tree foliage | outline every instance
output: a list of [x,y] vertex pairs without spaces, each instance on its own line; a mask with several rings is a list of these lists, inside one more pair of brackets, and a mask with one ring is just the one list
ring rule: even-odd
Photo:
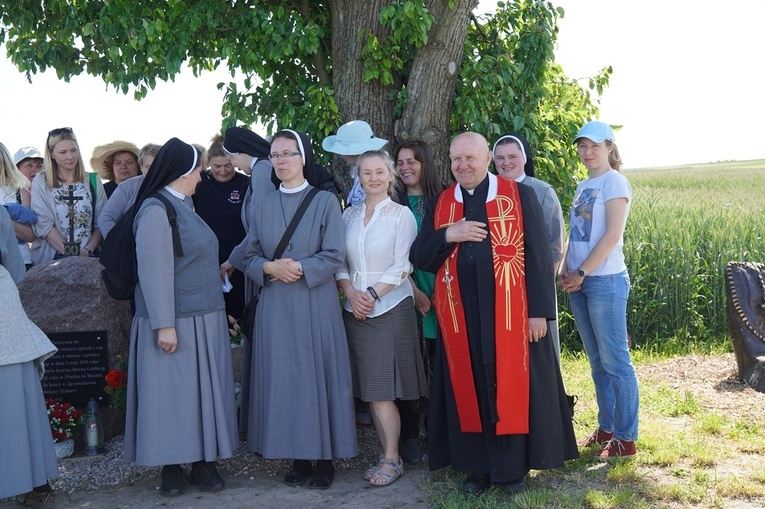
[[[195,74],[226,65],[235,79],[218,85],[226,90],[222,112],[225,125],[263,123],[270,132],[280,127],[296,126],[318,141],[349,119],[385,107],[394,124],[375,127],[396,143],[402,141],[394,125],[415,107],[410,99],[412,66],[450,12],[469,12],[478,0],[393,0],[369,3],[380,6],[356,33],[357,60],[363,64],[363,72],[348,76],[345,69],[333,67],[333,33],[342,24],[358,24],[359,19],[344,19],[333,10],[332,0],[295,0],[283,2],[253,0],[222,2],[211,0],[153,2],[149,0],[0,0],[0,38],[15,65],[29,76],[52,67],[63,81],[84,72],[102,78],[106,84],[141,99],[160,81],[174,80],[186,63]],[[540,176],[555,185],[565,203],[574,190],[574,179],[581,168],[570,142],[581,123],[597,115],[597,99],[608,82],[610,68],[590,79],[590,92],[566,76],[552,55],[562,10],[541,0],[519,0],[500,4],[496,13],[478,19],[464,14],[458,21],[468,26],[453,101],[443,105],[452,120],[431,137],[469,129],[486,134],[491,142],[504,131],[523,131],[536,151],[535,158]],[[351,106],[335,97],[338,79],[378,84],[374,97]],[[415,130],[406,136],[427,138],[428,134]],[[435,81],[426,85],[435,90],[445,85]]]
[[502,134],[512,131],[521,133],[528,139],[534,153],[535,167],[539,178],[548,182],[557,190],[565,211],[573,197],[577,180],[584,172],[572,142],[577,131],[585,121],[597,116],[596,100],[608,84],[611,68],[606,68],[589,80],[589,92],[578,85],[576,81],[566,76],[561,66],[554,61],[554,47],[558,33],[557,22],[564,15],[563,8],[555,8],[551,3],[531,0],[521,0],[511,3],[500,2],[497,12],[473,23],[465,43],[465,54],[457,87],[451,127],[452,131],[471,130],[484,133],[492,144]]

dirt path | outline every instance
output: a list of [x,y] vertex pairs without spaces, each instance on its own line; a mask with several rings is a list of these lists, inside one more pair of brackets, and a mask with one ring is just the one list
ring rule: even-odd
[[[429,473],[425,464],[415,467],[407,466],[405,475],[391,487],[374,488],[360,478],[365,466],[373,462],[379,449],[373,427],[359,427],[360,457],[340,462],[332,489],[322,491],[288,487],[282,483],[282,476],[288,465],[287,461],[265,461],[251,455],[223,461],[221,471],[227,483],[227,489],[218,494],[202,493],[194,486],[188,487],[184,496],[166,499],[158,494],[159,476],[157,471],[146,470],[118,476],[121,460],[104,458],[103,463],[91,463],[93,470],[84,474],[71,493],[60,489],[55,507],[63,509],[141,509],[158,507],[195,509],[290,508],[409,509],[431,507],[425,488],[431,479],[438,479],[443,473]],[[764,395],[754,391],[734,378],[735,362],[732,354],[712,356],[693,355],[638,365],[637,370],[641,381],[692,393],[702,410],[744,420],[762,406]],[[721,476],[731,472],[743,479],[762,467],[760,448],[752,455],[745,452],[718,458],[710,468],[710,476]],[[613,489],[605,474],[592,479],[589,487],[580,474],[561,470],[548,472],[536,482],[552,485],[561,482],[571,482],[579,489]],[[646,482],[659,486],[664,483],[676,484],[678,480],[664,466],[640,465],[638,472]],[[761,498],[750,499],[740,494],[731,496],[719,495],[726,508],[763,507]],[[691,429],[696,417],[682,416],[662,418],[668,429],[683,427]],[[114,477],[113,485],[91,490],[82,486],[96,485],[93,477]],[[704,506],[671,499],[662,501],[666,507],[695,507]],[[16,503],[0,500],[0,509],[21,508]]]
[[[404,476],[387,488],[374,488],[362,479],[359,472],[339,471],[331,488],[325,491],[288,487],[281,482],[281,475],[270,476],[260,473],[250,477],[241,476],[235,477],[224,475],[228,486],[221,493],[203,493],[195,486],[188,486],[185,495],[172,498],[161,497],[158,493],[159,480],[141,481],[135,484],[101,489],[95,492],[77,491],[70,494],[58,493],[55,509],[146,509],[156,507],[194,509],[249,509],[255,507],[259,509],[281,508],[322,509],[327,508],[368,509],[372,508],[399,509],[409,509],[429,507],[427,495],[421,487],[426,483],[429,475],[425,466],[408,467]],[[20,508],[23,506],[10,502],[0,502],[0,509]]]

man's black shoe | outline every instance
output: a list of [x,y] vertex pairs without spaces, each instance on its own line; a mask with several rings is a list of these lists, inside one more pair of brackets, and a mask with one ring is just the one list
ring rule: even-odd
[[501,487],[505,492],[510,493],[519,493],[525,490],[526,487],[525,482],[525,477],[515,480],[501,483]]
[[462,487],[462,491],[466,493],[477,494],[482,492],[488,488],[490,484],[490,479],[489,474],[475,473],[471,473],[463,483]]

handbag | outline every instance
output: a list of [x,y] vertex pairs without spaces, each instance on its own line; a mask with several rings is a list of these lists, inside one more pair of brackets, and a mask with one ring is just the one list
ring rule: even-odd
[[[302,201],[281,239],[274,253],[272,260],[279,259],[282,255],[293,234],[309,205],[319,190],[316,188],[311,188]],[[252,341],[254,334],[254,328],[256,313],[256,309],[259,298],[260,288],[258,288],[257,292],[246,304],[243,310],[242,321],[242,331],[246,338]]]

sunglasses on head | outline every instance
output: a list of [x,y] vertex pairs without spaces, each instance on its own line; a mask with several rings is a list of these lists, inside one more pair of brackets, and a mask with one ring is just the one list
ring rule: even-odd
[[70,127],[64,127],[60,128],[56,128],[48,132],[50,137],[55,137],[60,135],[64,133],[73,134],[73,129]]

